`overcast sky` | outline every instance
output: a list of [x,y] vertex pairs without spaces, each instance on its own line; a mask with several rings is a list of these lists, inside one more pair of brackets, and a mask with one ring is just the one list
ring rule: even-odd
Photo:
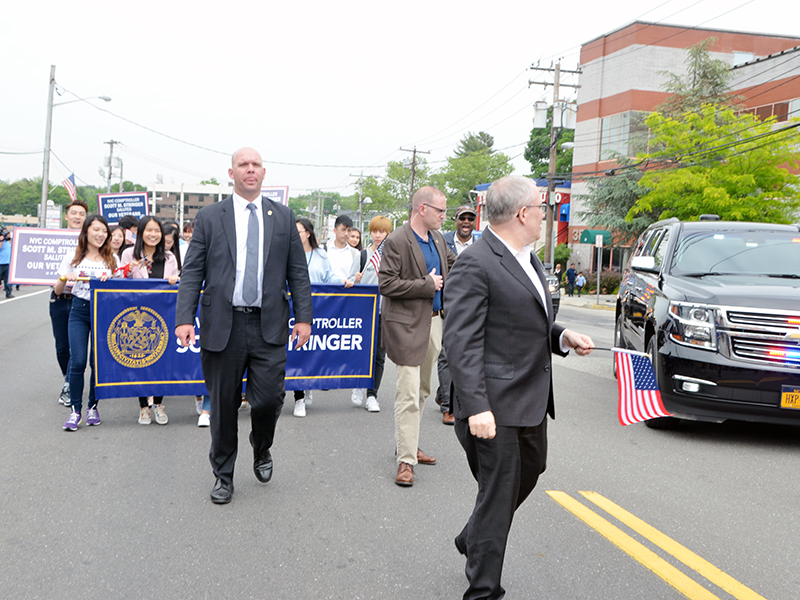
[[[98,172],[112,139],[123,143],[114,149],[123,159],[124,179],[146,184],[162,174],[165,183],[196,183],[211,176],[226,182],[230,153],[247,144],[260,150],[267,169],[266,185],[288,185],[292,196],[316,189],[352,194],[357,173],[382,175],[387,161],[411,157],[399,148],[426,150],[432,167],[440,166],[466,132],[484,130],[495,137],[495,147],[511,156],[519,174],[530,173],[522,153],[532,125],[533,102],[552,99],[552,89],[528,85],[528,79],[544,80],[549,75],[526,70],[539,60],[544,67],[562,57],[562,68],[575,70],[581,44],[638,19],[680,25],[799,36],[800,4],[762,0],[682,0],[535,2],[500,0],[369,2],[355,0],[245,3],[152,1],[127,2],[54,1],[5,3],[0,52],[0,180],[41,177],[50,64],[56,65],[57,103],[81,97],[110,96],[112,102],[89,101],[148,130],[79,102],[54,107],[50,180],[57,183],[74,171],[78,184],[105,185]],[[206,148],[196,148],[166,136]],[[561,81],[576,83],[575,75]]]

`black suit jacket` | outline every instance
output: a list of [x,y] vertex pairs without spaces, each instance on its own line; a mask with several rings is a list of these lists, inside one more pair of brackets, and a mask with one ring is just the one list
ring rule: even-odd
[[[547,311],[538,292],[516,259],[501,241],[487,229],[481,237],[460,254],[451,271],[445,291],[447,312],[444,327],[444,344],[455,389],[451,407],[456,418],[462,419],[491,409],[498,426],[535,426],[541,424],[547,411],[554,418],[551,366],[551,353],[566,355],[560,351],[559,338],[564,328],[554,323],[551,310]],[[532,262],[541,282],[548,307],[551,301],[543,270],[537,258],[532,255]]]
[[[227,345],[232,327],[233,313],[232,298],[235,284],[236,262],[236,236],[233,198],[229,196],[222,201],[205,207],[198,212],[191,241],[182,270],[178,293],[176,325],[193,324],[200,292],[205,282],[201,303],[201,348],[211,351],[222,351]],[[288,344],[289,297],[287,283],[291,291],[296,322],[311,323],[313,318],[310,281],[303,247],[297,231],[293,211],[289,208],[262,197],[264,233],[264,262],[261,305],[261,327],[264,340],[272,344]]]

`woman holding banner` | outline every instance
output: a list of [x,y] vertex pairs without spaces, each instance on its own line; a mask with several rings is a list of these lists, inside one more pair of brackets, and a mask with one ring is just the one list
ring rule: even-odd
[[[99,215],[91,215],[83,223],[74,255],[67,255],[58,270],[59,278],[54,287],[55,296],[62,295],[69,281],[72,285],[72,305],[69,315],[68,327],[70,355],[69,374],[71,413],[63,428],[67,431],[76,431],[81,420],[82,402],[85,369],[89,355],[87,349],[91,336],[90,287],[88,279],[95,278],[104,281],[112,275],[117,265],[109,240],[110,232],[106,219]],[[101,424],[94,389],[94,366],[92,362],[87,416],[85,422],[88,426]]]
[[[170,285],[175,285],[179,277],[179,270],[177,261],[173,253],[166,251],[163,227],[158,219],[149,215],[144,217],[139,221],[138,232],[135,245],[125,250],[122,256],[122,264],[127,266],[126,277],[146,279],[166,279]],[[156,422],[161,425],[168,424],[168,418],[162,404],[163,396],[153,396],[153,403]],[[142,425],[148,425],[152,422],[150,408],[148,404],[148,397],[139,397],[140,412],[138,423]]]
[[[340,280],[335,278],[326,252],[320,248],[314,231],[314,227],[309,219],[302,217],[296,220],[297,229],[303,245],[307,262],[310,282],[313,284],[318,283],[326,283],[342,285],[349,288],[355,284],[350,280]],[[294,417],[306,417],[306,406],[311,404],[312,400],[311,390],[308,391],[308,396],[303,390],[297,390],[293,392],[295,398]]]

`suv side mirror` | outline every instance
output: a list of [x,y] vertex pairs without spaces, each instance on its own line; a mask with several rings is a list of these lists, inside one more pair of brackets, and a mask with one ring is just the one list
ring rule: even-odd
[[655,261],[654,257],[650,256],[636,256],[631,259],[631,267],[634,269],[648,271],[657,271],[655,265]]

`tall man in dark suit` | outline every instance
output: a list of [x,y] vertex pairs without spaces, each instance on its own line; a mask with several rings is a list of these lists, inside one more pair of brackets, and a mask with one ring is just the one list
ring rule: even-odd
[[580,355],[588,354],[594,345],[590,338],[555,324],[544,272],[530,245],[540,237],[545,206],[540,202],[538,189],[529,178],[510,176],[494,182],[487,192],[485,210],[490,226],[478,241],[458,256],[444,295],[448,312],[444,332],[444,342],[455,387],[453,402],[456,435],[465,450],[470,468],[479,486],[475,507],[465,527],[455,539],[456,548],[468,558],[465,572],[470,583],[464,600],[503,598],[501,575],[507,539],[514,513],[532,491],[540,474],[545,470],[547,445],[546,414],[554,418],[551,353],[565,356],[571,347]]
[[383,344],[389,357],[397,366],[397,388],[395,398],[395,431],[398,468],[395,483],[401,486],[411,486],[414,482],[414,466],[419,463],[432,465],[437,461],[418,448],[420,420],[425,401],[430,392],[432,371],[441,348],[442,330],[442,290],[456,256],[447,247],[442,235],[438,230],[445,217],[447,204],[445,195],[436,188],[426,186],[419,189],[412,198],[412,214],[409,221],[389,235],[385,240],[379,275],[380,292],[384,299],[381,314],[382,321],[381,328]]
[[[258,480],[265,483],[271,479],[273,468],[271,452],[276,423],[283,405],[287,339],[300,347],[309,339],[312,320],[311,289],[304,252],[291,209],[261,196],[261,188],[265,172],[259,153],[251,148],[242,148],[233,155],[229,175],[234,181],[234,195],[198,211],[180,282],[177,304],[176,334],[184,347],[195,342],[194,319],[201,290],[201,363],[211,402],[211,447],[209,456],[216,482],[211,494],[212,502],[220,504],[230,502],[233,491],[233,477],[238,445],[238,410],[241,404],[242,378],[247,370],[247,398],[251,408],[251,427],[250,442],[254,451],[254,471]],[[290,338],[288,324],[290,318],[287,283],[291,291],[295,320]]]

